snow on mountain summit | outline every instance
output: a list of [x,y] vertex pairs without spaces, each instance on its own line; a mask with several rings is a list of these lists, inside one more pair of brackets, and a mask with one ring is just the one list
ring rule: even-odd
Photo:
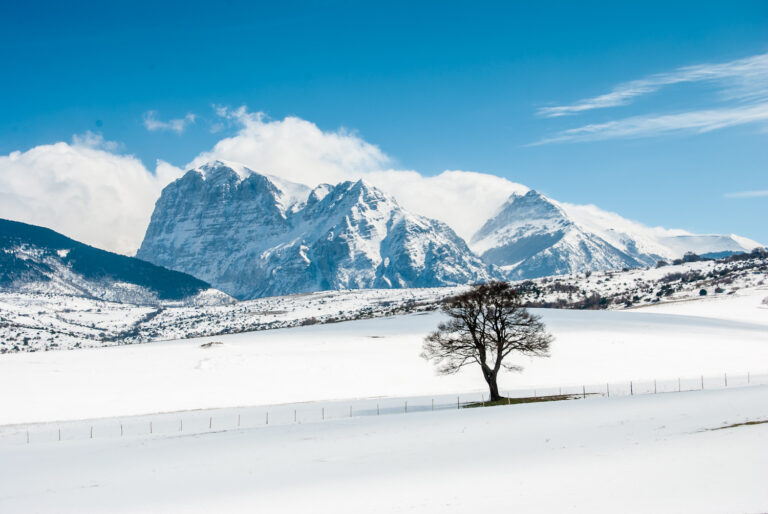
[[494,217],[487,221],[472,239],[472,245],[485,261],[500,266],[510,278],[519,279],[570,273],[575,271],[632,267],[648,264],[612,246],[602,239],[582,229],[559,204],[533,189],[524,194],[513,194]]
[[659,260],[681,257],[687,251],[703,254],[748,251],[760,244],[734,235],[696,235],[685,231],[650,228],[597,208],[557,202],[534,190],[522,190],[513,194],[471,239],[471,249],[447,224],[406,211],[395,198],[363,179],[309,187],[255,171],[235,162],[215,161],[191,170],[163,190],[137,256],[159,265],[191,274],[240,299],[335,289],[425,287],[465,284],[503,276],[512,280],[593,270],[604,270],[653,265]]
[[697,235],[685,231],[647,227],[591,205],[576,205],[556,202],[533,189],[524,194],[513,194],[471,239],[471,246],[486,262],[499,266],[511,280],[586,271],[653,265],[659,260],[678,258],[688,251],[700,254],[750,251],[761,244],[736,235]]
[[335,186],[324,184],[313,189],[255,172],[239,165],[217,161],[192,170],[165,188],[157,203],[143,242],[137,256],[208,280],[218,288],[241,299],[333,289],[424,287],[464,284],[489,279],[492,275],[488,268],[446,224],[410,213],[401,207],[395,199],[363,180],[343,182]]

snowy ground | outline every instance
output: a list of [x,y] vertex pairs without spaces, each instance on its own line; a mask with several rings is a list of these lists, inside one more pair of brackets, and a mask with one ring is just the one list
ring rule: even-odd
[[692,316],[714,319],[719,319],[758,324],[768,324],[768,286],[760,286],[760,287],[737,291],[734,295],[724,296],[712,296],[684,299],[644,306],[638,310],[646,312]]
[[[169,342],[58,352],[15,353],[0,356],[0,411],[0,425],[133,415],[172,411],[377,397],[406,397],[464,393],[483,390],[485,384],[476,368],[451,376],[437,376],[431,365],[419,357],[423,337],[436,327],[442,316],[437,313],[417,314]],[[681,378],[696,381],[702,375],[708,376],[706,387],[725,381],[724,372],[733,375],[768,373],[768,310],[761,302],[767,291],[758,289],[678,308],[719,312],[720,318],[655,312],[655,308],[613,311],[539,310],[548,328],[555,336],[551,358],[519,361],[527,369],[522,373],[505,373],[499,381],[503,390],[604,384],[608,382],[627,385],[629,380],[648,380]],[[224,344],[201,347],[205,341],[218,341]],[[738,315],[743,321],[727,319]]]
[[[439,288],[330,291],[259,299],[241,302],[216,302],[216,293],[204,294],[189,306],[167,303],[151,306],[111,302],[78,296],[68,296],[60,294],[0,291],[0,353],[99,347],[253,331],[385,316],[436,309],[442,299],[465,288]],[[539,306],[623,309],[698,299],[702,289],[711,297],[727,297],[767,286],[768,262],[763,256],[741,260],[700,261],[658,268],[600,272],[541,278],[515,284],[522,289],[525,300]]]
[[768,512],[764,467],[768,457],[768,423],[711,430],[749,421],[768,421],[768,384],[768,349],[768,291],[761,287],[738,290],[735,294],[620,311],[539,310],[555,338],[551,358],[520,362],[527,367],[523,374],[504,374],[501,387],[517,396],[587,392],[586,399],[474,409],[457,409],[453,399],[479,400],[484,384],[476,369],[442,378],[419,355],[422,339],[441,319],[434,312],[168,342],[56,352],[1,354],[0,360],[0,512],[427,512],[465,512],[496,508],[529,512]]
[[0,512],[167,512],[322,512],[345,513],[376,512],[460,513],[493,511],[552,512],[767,512],[768,490],[765,486],[765,464],[768,460],[768,423],[716,429],[748,421],[768,420],[768,385],[723,390],[606,398],[372,417],[184,435],[126,438],[104,438],[29,444],[0,444]]
[[466,287],[441,288],[328,291],[258,299],[234,303],[150,306],[111,302],[84,297],[18,292],[0,292],[0,352],[26,352],[99,347],[272,329],[391,315],[433,309],[440,300]]

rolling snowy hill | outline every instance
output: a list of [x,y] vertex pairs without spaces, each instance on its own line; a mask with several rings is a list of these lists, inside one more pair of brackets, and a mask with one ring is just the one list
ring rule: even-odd
[[140,258],[205,279],[219,289],[241,299],[334,289],[428,287],[458,285],[486,280],[496,276],[446,224],[410,213],[399,206],[395,199],[362,180],[308,188],[260,174],[239,165],[217,161],[186,172],[184,176],[166,187],[158,201],[144,240],[137,254]]
[[214,303],[227,300],[227,295],[211,289],[209,284],[183,273],[166,269],[141,260],[104,251],[75,241],[49,229],[13,221],[0,219],[0,291],[33,294],[48,294],[83,297],[89,299],[145,305],[154,305],[165,302]]
[[[47,293],[0,292],[0,353],[109,346],[310,325],[435,310],[443,299],[465,290],[466,285],[442,288],[366,289],[321,292],[255,299],[232,303],[177,302],[151,306],[111,302],[91,298]],[[768,267],[768,252],[754,251],[748,255],[672,265],[659,268],[641,268],[624,271],[593,272],[527,280],[515,283],[528,306],[574,309],[619,309],[684,302],[700,298],[702,289],[713,299],[741,295],[744,291],[765,289]]]

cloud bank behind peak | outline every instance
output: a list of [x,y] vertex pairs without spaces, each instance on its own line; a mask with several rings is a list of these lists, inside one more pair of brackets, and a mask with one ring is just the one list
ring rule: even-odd
[[23,152],[15,151],[0,157],[0,217],[46,226],[85,243],[132,256],[141,243],[156,201],[165,185],[179,177],[187,170],[216,159],[242,163],[253,170],[310,186],[363,178],[395,197],[406,209],[445,222],[467,240],[511,193],[528,191],[526,187],[495,175],[469,171],[451,170],[432,176],[393,167],[391,158],[377,146],[366,141],[356,133],[347,130],[325,131],[312,122],[296,117],[270,121],[262,112],[251,113],[244,106],[237,109],[217,108],[217,115],[237,127],[235,134],[222,139],[181,168],[160,160],[150,170],[135,156],[118,153],[120,145],[105,141],[100,133],[74,137],[72,143],[61,142],[37,146]]

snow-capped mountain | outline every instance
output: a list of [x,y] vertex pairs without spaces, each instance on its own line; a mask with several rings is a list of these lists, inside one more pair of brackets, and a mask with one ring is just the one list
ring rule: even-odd
[[682,231],[647,227],[591,206],[582,206],[560,203],[548,198],[533,189],[524,194],[513,194],[501,207],[495,216],[488,220],[472,238],[471,246],[486,262],[499,266],[508,279],[520,279],[593,270],[603,270],[652,265],[659,260],[677,258],[690,251],[699,254],[749,251],[762,245],[754,241],[735,235],[697,235]]
[[211,288],[209,284],[183,273],[166,269],[136,258],[119,255],[85,245],[46,228],[8,220],[0,219],[0,291],[9,292],[56,294],[140,305],[152,305],[174,303],[197,304],[226,302],[233,300],[226,295]]
[[391,197],[362,180],[331,185],[324,184],[312,189],[258,173],[236,164],[217,161],[191,170],[163,190],[137,256],[154,263],[201,277],[219,289],[241,299],[334,289],[426,287],[465,284],[489,279],[495,275],[446,224],[407,212]]

